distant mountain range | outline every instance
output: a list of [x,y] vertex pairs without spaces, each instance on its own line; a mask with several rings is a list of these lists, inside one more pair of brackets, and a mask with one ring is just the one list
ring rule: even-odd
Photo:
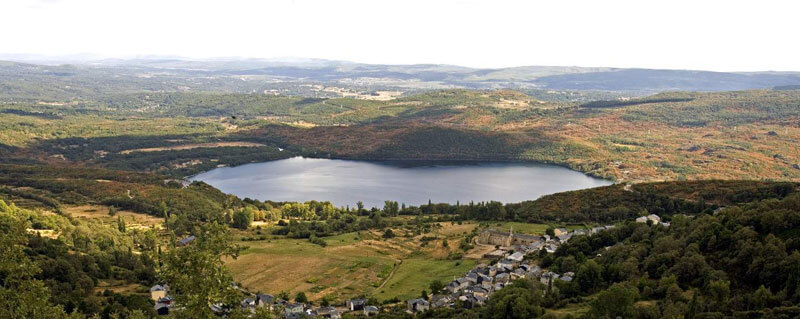
[[[480,69],[449,65],[393,65],[371,64],[315,59],[256,59],[226,58],[203,60],[193,60],[174,57],[148,57],[132,59],[103,59],[86,55],[79,55],[61,58],[19,55],[0,55],[0,60],[49,65],[53,73],[63,75],[78,72],[89,72],[93,69],[102,70],[102,73],[139,74],[143,72],[160,72],[180,77],[208,76],[213,77],[258,76],[262,79],[327,83],[334,83],[421,89],[433,89],[447,87],[474,88],[478,89],[497,88],[591,91],[607,91],[645,94],[666,91],[725,91],[800,86],[800,72],[722,72],[683,70],[633,69],[598,67],[550,66],[528,66],[491,69]],[[0,72],[13,76],[14,71],[7,68],[20,67],[16,64],[0,64]],[[70,71],[64,72],[57,71],[64,68]],[[64,64],[74,65],[67,68]]]

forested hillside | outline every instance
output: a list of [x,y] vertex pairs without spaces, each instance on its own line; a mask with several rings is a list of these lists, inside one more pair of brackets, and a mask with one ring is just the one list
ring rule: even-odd
[[[490,203],[433,204],[409,207],[388,201],[383,209],[337,208],[325,202],[291,203],[264,202],[225,195],[202,183],[187,185],[166,181],[164,176],[97,169],[61,168],[4,165],[0,207],[2,241],[15,249],[5,250],[0,274],[7,303],[35,305],[40,310],[53,306],[51,318],[71,313],[100,314],[104,319],[115,313],[131,319],[153,315],[151,302],[141,289],[164,280],[187,286],[179,298],[194,298],[208,292],[176,268],[189,258],[210,258],[197,272],[212,271],[201,281],[209,283],[229,275],[222,265],[216,256],[237,256],[237,248],[231,241],[231,233],[243,234],[243,242],[258,245],[282,238],[307,241],[323,247],[346,234],[363,231],[383,233],[384,240],[397,235],[388,230],[431,231],[445,222],[526,222],[582,225],[617,224],[616,228],[592,235],[578,236],[561,245],[554,254],[541,253],[533,257],[539,266],[560,273],[575,272],[573,282],[518,281],[491,296],[486,305],[469,310],[439,309],[417,315],[424,318],[515,318],[515,314],[560,317],[574,307],[589,317],[658,318],[681,316],[694,318],[755,317],[790,318],[798,314],[798,238],[800,191],[796,182],[702,181],[637,184],[631,187],[617,185],[551,195],[532,201],[513,204]],[[76,207],[111,207],[104,219],[71,216]],[[130,212],[114,216],[120,210],[151,214],[163,221],[160,225],[141,227]],[[173,246],[175,239],[190,233],[208,242],[186,250]],[[207,297],[235,301],[241,294],[226,284],[218,285],[221,292]],[[285,219],[290,223],[277,223],[268,234],[248,226],[254,221],[274,221]],[[635,217],[656,213],[670,225],[633,223]],[[387,303],[381,317],[407,317],[401,310]],[[10,308],[25,317],[33,308]],[[161,265],[152,259],[164,250]],[[15,264],[26,265],[26,272],[17,272]],[[471,249],[466,240],[457,249]],[[198,304],[191,311],[209,311]],[[458,253],[446,258],[463,258]],[[522,298],[526,304],[512,302]],[[106,215],[92,212],[90,216]]]
[[[800,221],[800,196],[795,193],[782,199],[772,198],[748,201],[726,209],[698,214],[675,214],[669,226],[628,222],[614,229],[594,235],[578,237],[561,246],[553,255],[542,253],[536,258],[539,266],[560,273],[572,272],[576,275],[572,281],[555,280],[547,283],[521,279],[490,298],[486,306],[470,310],[439,309],[417,316],[425,318],[572,318],[796,318],[800,313],[800,278],[800,250],[797,233]],[[578,304],[588,305],[588,311],[581,315],[568,314]],[[407,316],[398,313],[382,316],[386,318],[402,318]]]
[[42,211],[23,209],[0,199],[0,242],[4,248],[0,250],[0,297],[0,318],[67,318],[67,314],[72,314],[71,318],[81,318],[83,314],[98,314],[104,319],[115,313],[136,312],[142,317],[155,315],[149,298],[139,291],[121,292],[106,289],[110,282],[114,282],[116,286],[128,286],[149,285],[156,281],[154,262],[149,255],[140,253],[156,251],[156,231],[126,230],[124,226],[112,227],[96,222],[79,220],[62,215],[49,214]]
[[362,159],[536,161],[566,166],[586,173],[625,182],[712,178],[798,180],[800,176],[800,157],[795,146],[800,140],[800,94],[795,89],[707,93],[683,92],[661,93],[650,97],[580,103],[542,101],[520,92],[504,90],[479,91],[443,90],[382,101],[347,98],[310,98],[257,94],[172,92],[124,93],[46,102],[7,102],[0,105],[0,161],[7,163],[55,163],[76,164],[184,176],[223,165],[233,165],[298,156]]

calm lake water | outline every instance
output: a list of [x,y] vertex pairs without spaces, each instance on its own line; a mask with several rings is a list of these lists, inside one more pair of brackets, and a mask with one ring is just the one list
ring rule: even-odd
[[190,179],[203,181],[225,192],[244,198],[279,201],[331,201],[335,206],[353,205],[360,200],[368,207],[382,207],[385,200],[393,200],[411,205],[426,204],[430,198],[433,202],[464,203],[494,200],[506,203],[535,199],[543,195],[566,191],[609,185],[609,181],[595,178],[559,166],[528,163],[495,163],[366,161],[296,158],[231,167],[218,168],[195,176]]

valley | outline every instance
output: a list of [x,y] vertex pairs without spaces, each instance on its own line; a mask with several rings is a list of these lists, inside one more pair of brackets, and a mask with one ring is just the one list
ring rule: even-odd
[[[619,302],[629,306],[623,317],[699,312],[713,316],[780,316],[798,313],[796,282],[798,187],[800,180],[800,90],[745,86],[742,91],[668,91],[644,87],[615,91],[560,90],[572,76],[629,76],[632,71],[549,69],[532,81],[551,84],[553,88],[499,85],[491,81],[516,71],[416,82],[414,89],[343,77],[310,83],[308,79],[289,79],[296,70],[281,70],[285,84],[263,84],[278,71],[247,78],[247,84],[232,84],[233,74],[199,79],[200,71],[175,70],[171,75],[130,76],[128,66],[96,67],[50,75],[49,66],[24,66],[1,63],[0,142],[0,226],[16,230],[1,238],[16,243],[8,258],[33,265],[25,282],[41,282],[48,290],[37,305],[104,318],[148,318],[175,308],[149,295],[151,287],[168,282],[174,302],[208,316],[288,318],[305,311],[360,316],[360,312],[345,310],[355,299],[379,309],[381,318],[483,318],[507,308],[553,318],[574,318],[597,313],[617,314],[602,305]],[[542,246],[478,244],[478,236],[490,231],[527,236]],[[561,188],[567,174],[548,178],[533,167],[557,170],[594,182]],[[468,276],[494,272],[500,286],[461,286]],[[239,186],[246,194],[216,183],[228,179],[257,181]],[[470,166],[490,171],[472,176],[460,170],[454,180],[448,172]],[[279,196],[290,184],[303,191],[304,197]],[[106,71],[120,75],[111,87],[99,84]],[[291,168],[298,161],[325,162],[326,167]],[[248,303],[268,295],[272,298],[268,307]],[[264,166],[267,176],[246,169]],[[789,74],[770,79],[792,82]],[[403,170],[426,163],[413,174]],[[383,170],[411,174],[402,178]],[[201,294],[215,303],[196,301]]]
[[5,0],[0,1],[0,190],[0,319],[800,319],[800,43],[797,39],[799,1],[574,1],[474,0],[403,1]]
[[528,161],[555,164],[618,182],[641,182],[684,179],[762,179],[799,180],[800,155],[795,147],[800,139],[798,91],[774,90],[708,93],[672,92],[602,107],[579,103],[542,101],[519,92],[449,90],[418,94],[387,101],[287,97],[246,94],[162,93],[125,95],[105,101],[86,99],[46,106],[22,102],[5,102],[0,127],[2,163],[80,164],[106,168],[156,172],[182,177],[215,168],[298,156],[372,160],[441,160]]

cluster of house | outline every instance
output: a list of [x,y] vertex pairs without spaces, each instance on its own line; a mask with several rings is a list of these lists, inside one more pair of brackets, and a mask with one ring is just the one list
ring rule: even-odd
[[525,278],[535,278],[546,284],[556,280],[572,281],[575,273],[569,272],[561,274],[545,270],[535,265],[530,264],[524,261],[525,255],[536,253],[543,249],[551,253],[564,243],[574,236],[592,234],[613,228],[613,225],[595,227],[590,229],[580,229],[569,231],[565,228],[554,229],[554,236],[544,235],[539,236],[520,234],[501,232],[493,230],[485,230],[477,236],[478,244],[493,245],[499,248],[483,256],[487,258],[500,260],[493,265],[480,264],[468,272],[465,276],[455,279],[446,286],[443,293],[433,295],[429,301],[421,298],[407,300],[407,312],[414,313],[440,307],[452,307],[458,303],[464,307],[469,308],[485,304],[491,294],[502,289],[513,280]]
[[482,232],[476,237],[479,244],[499,246],[498,249],[487,254],[483,257],[493,259],[505,257],[508,250],[513,250],[518,253],[518,257],[531,253],[537,252],[543,249],[550,253],[555,252],[560,245],[566,242],[574,236],[592,234],[613,228],[613,225],[592,227],[591,229],[577,229],[570,231],[565,228],[557,228],[553,230],[553,236],[547,235],[536,236],[538,235],[514,234],[513,229],[509,232],[502,232],[490,229]]
[[259,293],[251,298],[247,298],[242,301],[242,307],[246,310],[255,311],[257,307],[265,307],[271,311],[277,311],[281,313],[282,317],[287,319],[302,318],[324,318],[339,319],[344,312],[358,312],[362,313],[366,316],[373,316],[379,314],[379,307],[367,305],[366,299],[353,299],[347,300],[344,308],[339,308],[332,306],[323,306],[315,308],[308,304],[296,302],[292,303],[286,300],[274,297],[273,295]]
[[[368,317],[379,314],[379,308],[375,306],[367,305],[367,299],[355,299],[347,300],[344,308],[338,308],[331,306],[324,306],[315,308],[308,304],[302,303],[292,302],[267,294],[259,293],[246,298],[241,301],[241,308],[247,311],[255,312],[257,308],[265,307],[269,310],[281,313],[282,317],[287,319],[300,318],[329,318],[336,319],[341,318],[341,314],[345,312],[361,312]],[[166,285],[156,285],[150,288],[150,296],[154,303],[154,309],[158,315],[167,315],[175,305],[173,298],[169,294],[169,287]],[[197,237],[194,236],[189,236],[175,242],[177,246],[186,246],[192,243]],[[211,310],[219,314],[223,314],[227,312],[226,305],[220,304],[210,305]]]
[[[367,305],[366,299],[355,299],[347,300],[344,308],[338,308],[331,306],[313,307],[309,304],[292,302],[267,294],[259,293],[241,300],[241,306],[245,311],[255,312],[257,308],[265,308],[270,311],[279,312],[284,319],[305,318],[323,318],[340,319],[343,312],[360,312],[367,316],[373,316],[379,314],[379,307]],[[167,315],[174,305],[172,298],[168,294],[168,286],[164,285],[155,285],[150,290],[151,298],[155,303],[154,307],[158,315]],[[225,306],[221,304],[216,304],[211,306],[211,310],[217,313],[221,314],[226,312]]]
[[281,313],[282,317],[287,319],[300,318],[327,318],[336,319],[341,318],[341,314],[345,312],[360,312],[367,316],[377,315],[379,311],[378,307],[367,305],[366,299],[355,299],[347,300],[344,308],[339,308],[332,306],[323,306],[315,308],[308,304],[296,302],[292,303],[282,299],[274,297],[273,295],[258,293],[252,298],[247,298],[242,301],[242,307],[246,309],[254,312],[257,307],[266,307],[271,311],[277,311]]
[[[568,282],[573,280],[574,273],[568,272],[561,274],[545,270],[524,261],[525,255],[537,253],[543,249],[550,253],[555,252],[559,246],[575,236],[593,234],[615,227],[612,225],[594,227],[590,229],[578,229],[570,231],[565,228],[555,228],[552,235],[536,235],[514,234],[513,229],[507,233],[494,230],[485,230],[478,235],[476,240],[480,244],[497,246],[497,249],[484,255],[487,258],[500,261],[492,265],[481,264],[472,269],[464,277],[456,278],[445,287],[443,293],[433,295],[429,300],[418,298],[407,301],[407,311],[411,313],[423,312],[431,308],[452,307],[458,302],[466,308],[483,305],[492,293],[502,289],[513,280],[525,278],[535,278],[546,284],[559,280]],[[367,316],[378,315],[379,307],[367,305],[366,299],[355,299],[347,300],[343,309],[331,306],[315,307],[302,303],[294,303],[266,294],[259,293],[241,301],[241,307],[254,312],[259,307],[266,307],[270,310],[280,312],[284,318],[289,319],[306,317],[339,319],[344,312],[361,312]],[[169,295],[167,286],[155,285],[150,290],[151,297],[155,303],[155,310],[160,315],[166,315],[174,305],[173,300]],[[668,227],[670,223],[662,222],[659,216],[652,214],[635,219],[640,223],[660,224]],[[182,246],[191,243],[195,238],[191,236],[177,242]],[[224,312],[222,305],[214,305],[211,309],[217,312]]]
[[638,223],[646,223],[650,222],[653,225],[661,225],[667,227],[671,226],[669,222],[662,222],[660,217],[659,216],[654,214],[649,214],[651,215],[639,217],[634,220]]
[[489,298],[491,294],[502,289],[513,280],[524,278],[538,278],[545,284],[555,280],[572,281],[574,273],[569,272],[560,275],[549,271],[545,271],[538,266],[509,259],[505,259],[492,266],[482,264],[471,270],[463,277],[455,279],[446,286],[443,293],[432,295],[430,301],[420,298],[407,301],[407,312],[414,313],[424,311],[430,308],[453,307],[457,304],[466,308],[484,305]]

